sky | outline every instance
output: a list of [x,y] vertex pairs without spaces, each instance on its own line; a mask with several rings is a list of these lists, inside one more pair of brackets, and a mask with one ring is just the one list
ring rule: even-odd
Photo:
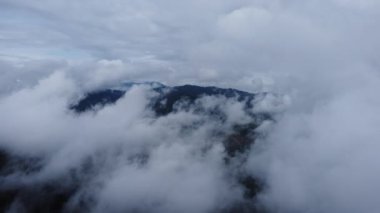
[[[132,141],[152,141],[142,134],[137,123],[151,130],[152,137],[163,137],[171,141],[207,141],[207,136],[197,132],[185,138],[176,134],[161,136],[160,126],[146,121],[146,113],[138,110],[144,106],[146,94],[143,89],[132,91],[130,98],[137,100],[136,105],[126,109],[122,102],[93,117],[73,118],[64,107],[79,94],[126,81],[158,81],[168,85],[193,84],[236,88],[251,92],[270,92],[278,95],[259,106],[261,110],[267,110],[276,113],[276,122],[265,130],[267,136],[259,141],[249,155],[246,170],[265,181],[267,187],[259,196],[259,202],[272,212],[379,212],[380,169],[378,165],[380,148],[380,60],[379,56],[380,44],[380,2],[375,0],[211,0],[207,1],[161,0],[91,0],[32,0],[0,0],[0,119],[0,145],[19,152],[46,153],[74,153],[80,141],[92,141],[74,155],[79,157],[92,152],[90,147],[102,147],[103,141],[118,141],[126,137],[135,137]],[[156,202],[156,196],[144,197],[151,188],[161,195],[166,187],[159,184],[167,177],[164,171],[184,190],[190,191],[188,198],[178,199],[174,189],[166,197],[176,205],[163,204],[158,211],[175,211],[188,205],[200,207],[196,212],[207,212],[222,200],[233,201],[226,192],[235,190],[238,198],[239,190],[219,186],[227,185],[220,167],[218,150],[202,159],[190,155],[174,156],[180,166],[191,162],[191,166],[178,173],[175,165],[162,166],[167,152],[191,153],[192,146],[170,145],[168,149],[152,148],[158,161],[152,161],[151,169],[142,170],[132,167],[117,167],[115,175],[100,194],[115,202],[115,212],[146,199],[149,205]],[[115,123],[115,134],[102,123],[116,119],[121,112],[126,117]],[[127,204],[117,198],[129,190],[136,192]],[[204,195],[215,199],[196,200],[194,194],[203,188],[208,189]],[[132,181],[148,183],[149,188],[135,189]],[[189,177],[200,171],[210,171],[196,181]],[[80,134],[70,126],[90,125]],[[163,121],[173,124],[181,121],[183,115]],[[64,171],[58,156],[51,164]],[[119,187],[126,179],[131,180],[124,189]],[[97,211],[101,211],[108,203],[99,203]],[[126,128],[132,136],[121,134]],[[132,143],[125,147],[142,147]],[[188,204],[187,200],[193,200],[196,205]],[[89,134],[98,131],[95,138]],[[185,178],[186,184],[178,182]],[[121,162],[112,158],[110,162]],[[52,128],[47,134],[46,127]]]

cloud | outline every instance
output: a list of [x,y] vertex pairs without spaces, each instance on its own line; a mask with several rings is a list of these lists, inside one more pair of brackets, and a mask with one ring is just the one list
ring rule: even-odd
[[[19,190],[20,194],[11,205],[9,211],[18,211],[25,208],[34,208],[32,203],[44,198],[44,187],[53,187],[49,200],[60,193],[69,198],[64,208],[68,211],[81,210],[85,209],[96,212],[110,211],[115,212],[130,211],[159,212],[175,212],[185,209],[189,212],[225,211],[240,202],[244,202],[244,189],[239,183],[237,177],[242,170],[225,164],[226,153],[222,143],[235,125],[254,122],[244,109],[242,103],[220,97],[207,97],[199,99],[194,108],[182,109],[178,106],[178,112],[157,118],[148,106],[150,100],[159,94],[142,85],[132,87],[123,97],[114,104],[101,109],[80,114],[70,111],[69,107],[83,91],[76,80],[62,71],[57,71],[40,80],[33,86],[20,89],[3,97],[0,102],[0,116],[8,122],[2,122],[0,126],[1,149],[11,155],[25,159],[36,159],[25,162],[29,172],[17,167],[2,176],[2,183],[0,189]],[[212,109],[222,104],[226,107],[221,109],[227,116],[226,122],[211,117],[205,113],[199,112],[199,108]],[[35,201],[25,199],[28,189],[36,195]]]
[[372,73],[371,80],[367,79],[367,84],[353,85],[351,90],[316,105],[309,112],[302,112],[296,111],[288,114],[281,118],[274,129],[270,129],[268,140],[262,143],[259,149],[265,151],[261,153],[252,152],[250,162],[252,172],[262,175],[262,178],[268,181],[267,192],[262,194],[262,199],[272,211],[291,212],[373,212],[378,210],[379,206],[376,200],[379,184],[375,180],[378,176],[375,154],[379,148],[378,143],[379,135],[377,129],[380,120],[377,111],[379,103],[377,93],[380,78],[376,73]]
[[[239,190],[233,188],[223,175],[223,163],[220,158],[221,150],[213,150],[213,153],[204,157],[190,154],[186,145],[174,144],[171,146],[164,146],[154,150],[149,164],[144,168],[133,167],[127,166],[116,173],[107,184],[104,190],[100,195],[100,202],[97,206],[96,211],[102,212],[106,210],[116,212],[139,210],[151,212],[175,212],[179,211],[192,212],[206,212],[225,208],[231,200],[238,199],[240,195]],[[110,208],[109,204],[114,204]]]
[[[80,189],[72,201],[72,206],[84,200],[89,203],[99,200],[94,207],[97,211],[126,209],[148,211],[176,211],[187,206],[190,211],[204,212],[221,207],[220,203],[238,202],[243,193],[228,177],[230,168],[223,168],[221,148],[216,145],[204,156],[199,152],[210,141],[219,141],[207,134],[216,124],[211,121],[204,121],[203,125],[187,135],[182,134],[177,126],[203,120],[200,116],[188,111],[154,120],[146,107],[147,99],[156,95],[145,88],[135,88],[115,104],[93,113],[77,116],[67,110],[67,106],[86,92],[115,85],[125,80],[140,81],[158,81],[171,85],[190,83],[237,88],[253,92],[267,92],[253,108],[253,112],[276,112],[275,121],[261,127],[264,136],[254,145],[244,169],[262,180],[266,187],[259,197],[259,202],[272,212],[378,212],[380,208],[376,202],[379,174],[376,167],[378,146],[378,92],[380,62],[377,56],[380,48],[378,24],[380,4],[373,0],[352,1],[346,0],[303,1],[298,0],[206,1],[142,0],[80,1],[48,1],[2,0],[0,4],[0,145],[17,153],[41,157],[44,164],[42,172],[31,179],[59,177],[72,168],[82,175],[80,165],[92,158],[98,165],[91,181]],[[246,117],[239,104],[221,99],[204,99],[200,104],[207,106],[224,104],[229,123],[245,121]],[[145,151],[151,154],[145,168],[135,161],[143,160]],[[230,126],[217,126],[228,132]],[[178,194],[177,188],[188,193]],[[143,200],[144,206],[136,205]]]

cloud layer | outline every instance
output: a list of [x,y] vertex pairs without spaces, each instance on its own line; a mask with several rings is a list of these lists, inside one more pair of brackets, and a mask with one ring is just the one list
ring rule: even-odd
[[[266,137],[259,140],[249,154],[249,159],[244,169],[265,182],[265,190],[259,195],[259,202],[272,212],[378,212],[380,208],[377,201],[380,175],[376,162],[380,159],[375,155],[379,150],[379,75],[380,61],[378,56],[380,31],[378,27],[380,4],[374,0],[328,0],[318,1],[284,0],[218,1],[130,0],[92,1],[2,0],[0,4],[0,146],[16,153],[42,156],[47,162],[43,175],[33,178],[52,178],[80,165],[84,158],[89,159],[99,150],[107,150],[99,157],[94,158],[105,171],[95,175],[93,189],[83,189],[77,199],[101,199],[93,211],[103,212],[111,201],[115,211],[140,208],[136,204],[144,200],[144,206],[161,206],[156,211],[178,211],[207,212],[240,199],[242,192],[228,177],[229,168],[223,168],[221,148],[216,145],[204,156],[197,152],[211,139],[207,133],[214,124],[206,122],[205,126],[186,136],[179,134],[178,123],[202,119],[192,114],[178,114],[152,122],[146,106],[147,97],[155,96],[142,88],[133,90],[115,105],[104,109],[95,114],[88,114],[78,117],[69,112],[67,106],[85,92],[114,85],[124,80],[141,81],[158,81],[172,85],[187,83],[237,88],[252,92],[274,92],[280,96],[270,96],[254,110],[276,112],[276,123],[261,128]],[[131,158],[146,149],[152,153],[152,158],[144,169],[123,158]],[[235,121],[245,120],[235,107],[226,105]],[[179,196],[177,188],[188,192]],[[132,106],[128,99],[134,99]]]

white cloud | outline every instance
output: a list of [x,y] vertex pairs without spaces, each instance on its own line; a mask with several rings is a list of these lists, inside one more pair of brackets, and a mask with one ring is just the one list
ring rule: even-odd
[[[236,191],[237,197],[241,195],[238,188],[226,194],[230,189],[224,175],[226,168],[219,168],[221,156],[216,146],[204,157],[190,155],[194,149],[202,149],[207,142],[217,140],[206,133],[216,125],[210,121],[187,136],[181,135],[177,125],[203,120],[190,112],[183,112],[153,121],[145,107],[147,97],[154,96],[142,88],[135,88],[113,106],[78,117],[68,111],[67,106],[83,92],[112,85],[124,80],[158,81],[172,85],[188,83],[239,88],[248,91],[276,92],[265,96],[254,108],[254,112],[286,112],[275,117],[276,122],[261,127],[267,137],[260,140],[251,153],[247,168],[266,183],[267,188],[260,196],[262,203],[275,212],[379,212],[377,201],[380,175],[377,169],[379,112],[378,93],[380,61],[378,56],[380,31],[378,25],[380,4],[373,0],[352,1],[346,0],[303,1],[299,0],[205,1],[144,0],[78,1],[50,1],[2,0],[0,4],[0,146],[26,153],[42,153],[50,157],[43,174],[62,174],[99,150],[110,152],[97,159],[103,169],[109,167],[110,177],[99,174],[95,179],[103,184],[95,194],[106,199],[96,207],[101,211],[107,207],[107,202],[115,201],[114,210],[130,207],[142,200],[148,205],[157,205],[160,211],[174,211],[191,204],[183,200],[193,200],[191,211],[207,211],[215,207],[215,203],[232,202]],[[152,152],[153,159],[146,168],[140,168],[127,160],[143,150]],[[238,104],[225,102],[230,121],[244,121],[245,115]],[[176,190],[165,191],[167,178],[177,187],[189,193],[178,195]],[[222,105],[223,99],[205,99],[201,104]],[[83,188],[79,194],[89,196],[91,189]],[[118,199],[130,195],[129,203]],[[184,153],[178,157],[172,153]],[[132,181],[124,184],[125,178]]]

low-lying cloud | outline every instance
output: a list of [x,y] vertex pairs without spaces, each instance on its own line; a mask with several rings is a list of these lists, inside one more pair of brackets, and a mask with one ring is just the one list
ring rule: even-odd
[[[231,164],[225,164],[228,156],[223,144],[229,134],[233,133],[234,125],[244,125],[253,122],[260,124],[247,114],[242,103],[235,99],[207,96],[198,100],[193,108],[182,108],[177,104],[178,111],[158,118],[148,106],[150,100],[159,94],[143,85],[132,87],[123,97],[114,104],[77,114],[68,107],[77,101],[81,90],[74,81],[61,72],[57,72],[38,82],[35,86],[17,91],[2,98],[0,104],[0,116],[8,122],[1,123],[1,149],[6,153],[26,160],[26,166],[13,165],[10,172],[4,172],[1,190],[16,190],[18,194],[8,209],[10,212],[27,211],[47,211],[34,207],[45,196],[60,194],[69,195],[62,208],[67,211],[120,212],[128,211],[147,212],[176,212],[180,211],[193,212],[227,211],[239,203],[245,202],[244,189],[239,182],[240,174],[246,173],[243,167],[234,165],[245,162],[243,155],[230,158]],[[205,113],[209,110],[218,107],[226,117],[221,120]],[[31,199],[28,193],[32,193],[39,197]],[[265,97],[256,100],[265,102]],[[51,191],[45,191],[47,187],[52,187]]]
[[[16,173],[9,177],[1,176],[9,187],[20,185],[27,189],[33,185],[49,183],[55,185],[66,184],[65,190],[74,191],[65,209],[72,211],[79,206],[93,211],[210,212],[227,210],[235,203],[245,203],[244,190],[235,177],[240,173],[249,174],[261,182],[262,189],[253,202],[269,212],[379,212],[380,207],[377,201],[380,173],[377,165],[379,146],[379,108],[380,62],[378,56],[380,31],[378,25],[380,4],[375,0],[272,1],[180,1],[166,0],[158,2],[148,0],[108,1],[45,1],[3,0],[0,4],[0,146],[11,153],[37,161],[35,169],[29,173]],[[78,115],[68,108],[88,92],[117,85],[123,81],[158,81],[169,85],[194,84],[236,88],[267,95],[253,106],[252,112],[272,113],[273,119],[264,123],[257,130],[261,133],[248,153],[227,167],[221,138],[211,134],[216,131],[227,133],[233,128],[233,123],[245,122],[250,119],[237,101],[220,98],[203,98],[200,104],[205,107],[220,105],[228,116],[227,122],[221,122],[187,109],[158,119],[149,108],[149,100],[158,94],[143,86],[136,86],[113,105]],[[11,207],[12,211],[21,211],[26,207],[19,204],[26,198],[21,196]],[[180,130],[184,126],[191,126],[191,131]]]

